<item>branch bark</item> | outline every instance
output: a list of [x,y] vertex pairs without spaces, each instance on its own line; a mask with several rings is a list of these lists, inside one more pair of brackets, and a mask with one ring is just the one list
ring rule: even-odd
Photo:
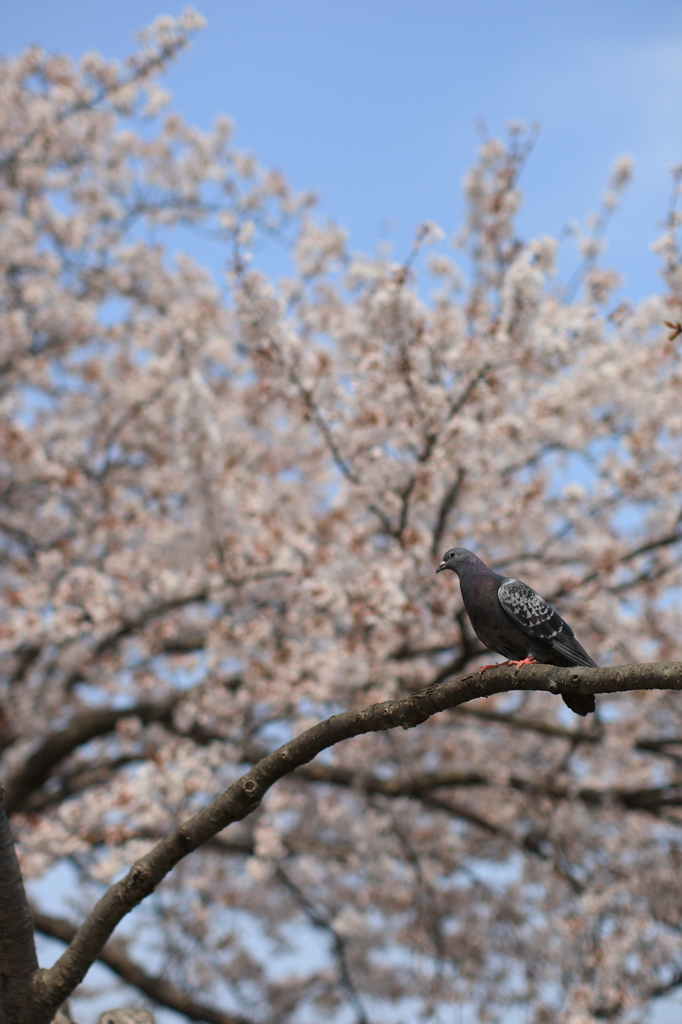
[[168,716],[179,699],[177,694],[157,704],[143,704],[125,709],[97,709],[77,714],[65,729],[49,736],[41,745],[7,781],[5,802],[7,813],[11,814],[21,809],[29,795],[44,784],[54,767],[68,756],[78,747],[113,730],[120,720],[131,717],[139,717],[145,724],[163,719]]
[[[4,1024],[14,1021],[29,997],[38,966],[34,937],[33,923],[28,905],[4,802],[4,792],[0,788],[0,1021]],[[62,999],[53,1007],[54,1012],[62,1001]],[[53,1017],[52,1011],[46,1019]]]
[[607,693],[647,689],[682,690],[682,663],[669,663],[587,668],[559,668],[549,665],[505,666],[450,679],[403,698],[341,713],[321,722],[267,756],[207,806],[163,839],[145,856],[136,862],[123,879],[109,888],[75,934],[67,950],[52,968],[39,973],[35,981],[30,1012],[21,1018],[20,1024],[48,1024],[57,1008],[80,983],[121,919],[150,894],[179,861],[230,825],[253,812],[273,783],[310,761],[323,750],[353,736],[396,728],[413,728],[435,714],[478,698],[502,692],[535,690],[553,693]]
[[156,603],[141,611],[137,615],[125,618],[115,627],[99,639],[86,657],[83,663],[73,668],[67,675],[63,683],[65,691],[71,689],[83,678],[83,671],[85,664],[90,664],[103,654],[113,648],[122,640],[141,629],[151,621],[168,613],[195,603],[207,600],[211,594],[207,587],[202,587],[185,595],[180,595]]
[[[128,957],[122,943],[113,942],[106,945],[97,959],[104,964],[125,981],[134,986],[159,1004],[202,1024],[254,1024],[248,1018],[219,1011],[191,999],[165,979],[149,975]],[[33,915],[36,930],[47,936],[57,939],[68,945],[76,933],[76,928],[65,920],[40,913],[34,910]]]
[[[435,790],[500,786],[500,781],[494,775],[477,772],[460,772],[424,773],[408,777],[378,778],[370,774],[364,775],[345,767],[320,764],[314,764],[297,769],[296,776],[312,781],[389,797],[406,797],[421,798]],[[543,777],[538,778],[509,775],[504,782],[511,789],[533,795],[547,796],[557,801],[577,799],[591,806],[618,804],[625,810],[644,811],[656,814],[664,807],[682,807],[682,783],[672,782],[656,787],[621,788],[571,787],[558,785]],[[453,806],[452,813],[459,814],[460,810]]]

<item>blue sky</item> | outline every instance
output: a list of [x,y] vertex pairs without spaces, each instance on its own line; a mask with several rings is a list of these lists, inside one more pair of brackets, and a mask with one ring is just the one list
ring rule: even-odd
[[[236,144],[254,152],[264,164],[281,168],[296,187],[319,192],[322,211],[349,229],[353,249],[373,250],[379,240],[391,240],[397,259],[404,255],[417,222],[434,219],[451,236],[461,217],[460,182],[478,142],[475,119],[483,117],[494,134],[512,117],[541,123],[540,137],[522,182],[528,198],[520,222],[523,236],[556,232],[572,218],[581,219],[596,206],[614,157],[626,152],[635,158],[636,176],[609,231],[606,261],[626,275],[625,293],[637,299],[658,288],[656,261],[648,247],[666,210],[670,190],[668,166],[682,160],[682,4],[675,0],[439,0],[195,0],[209,24],[165,79],[179,111],[198,125],[207,127],[218,112],[228,112],[237,122]],[[93,48],[112,58],[130,51],[134,31],[160,13],[179,13],[184,5],[173,0],[117,0],[116,4],[77,0],[0,0],[0,51],[12,54],[31,42],[76,55]]]

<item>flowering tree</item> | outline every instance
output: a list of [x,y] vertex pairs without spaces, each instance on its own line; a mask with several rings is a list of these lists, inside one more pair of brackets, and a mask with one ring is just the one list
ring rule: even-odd
[[[2,762],[7,818],[0,818],[0,995],[5,1022],[49,1022],[97,958],[150,1002],[198,1021],[247,1024],[267,1022],[452,1020],[453,1004],[475,1005],[480,1020],[501,1020],[513,1005],[528,1007],[533,1024],[640,1020],[651,999],[682,985],[682,773],[682,670],[678,667],[682,573],[682,423],[679,331],[682,273],[674,202],[660,241],[665,291],[635,306],[612,299],[619,278],[599,265],[601,234],[631,171],[620,159],[601,211],[583,238],[580,274],[562,290],[552,278],[557,239],[519,240],[514,225],[528,140],[514,125],[507,142],[486,141],[465,183],[468,216],[458,242],[471,258],[465,282],[449,259],[422,255],[438,231],[427,223],[403,264],[349,254],[343,231],[314,221],[309,198],[231,147],[227,119],[205,134],[158,110],[165,99],[154,78],[186,43],[199,17],[157,20],[123,67],[87,54],[78,64],[31,49],[0,66],[0,319]],[[465,543],[501,571],[526,579],[565,613],[602,669],[504,668],[478,673],[484,653],[463,612],[455,577],[434,576],[443,549]],[[37,877],[66,864],[74,881],[70,912],[25,904],[21,878]],[[180,229],[208,232],[225,248],[226,274],[219,282],[177,249]],[[291,247],[291,275],[275,282],[255,268],[261,239],[274,237]],[[595,718],[578,721],[555,696],[570,687],[601,694]],[[55,967],[38,973],[32,925],[67,945]]]

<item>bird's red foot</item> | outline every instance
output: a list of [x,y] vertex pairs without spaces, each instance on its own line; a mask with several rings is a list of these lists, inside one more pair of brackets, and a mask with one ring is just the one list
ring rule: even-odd
[[481,673],[489,669],[505,666],[511,663],[509,661],[505,661],[501,663],[493,663],[482,666],[478,669]]
[[520,667],[521,666],[527,664],[537,664],[537,660],[529,656],[528,655],[525,659],[517,661],[511,660],[507,663],[516,666],[517,673]]

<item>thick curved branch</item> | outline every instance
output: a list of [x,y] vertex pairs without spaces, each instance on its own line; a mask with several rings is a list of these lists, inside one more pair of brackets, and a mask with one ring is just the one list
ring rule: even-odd
[[[148,623],[169,613],[193,604],[220,599],[218,592],[207,586],[202,586],[186,594],[173,597],[152,604],[140,611],[135,615],[124,618],[114,627],[96,641],[80,663],[72,668],[65,677],[62,684],[65,690],[71,689],[84,678],[84,671],[101,656],[117,646],[121,641],[144,628]],[[233,587],[240,587],[247,583],[281,577],[288,577],[291,573],[286,570],[273,570],[267,569],[253,572],[241,577],[228,577],[223,573],[223,583]],[[202,645],[196,641],[195,637],[182,637],[166,641],[156,653],[181,653],[199,649]],[[80,640],[87,641],[88,635],[84,633],[80,636]]]
[[95,764],[72,771],[50,775],[50,780],[52,784],[48,790],[44,787],[40,790],[34,790],[22,804],[22,812],[29,814],[41,813],[65,800],[93,787],[110,784],[114,774],[122,768],[139,762],[145,758],[138,753],[99,761]]
[[143,704],[125,709],[98,709],[77,714],[65,729],[49,736],[40,746],[6,782],[6,807],[9,814],[21,809],[29,795],[44,784],[54,767],[80,746],[115,729],[117,723],[125,718],[138,717],[146,724],[166,718],[179,698],[178,694],[157,704]]
[[14,1020],[30,995],[32,982],[38,967],[34,938],[33,925],[4,804],[4,794],[0,788],[0,1020]]
[[[142,628],[154,619],[190,604],[206,601],[210,596],[210,590],[206,587],[200,587],[194,591],[158,602],[141,611],[137,615],[123,619],[120,623],[97,641],[85,660],[88,664],[117,645],[123,639]],[[74,667],[65,678],[63,685],[66,690],[73,688],[83,677],[84,663]]]
[[[254,1024],[249,1020],[241,1016],[222,1012],[194,1001],[162,977],[155,977],[146,973],[127,956],[122,943],[112,942],[103,949],[97,959],[104,964],[125,981],[137,988],[159,1004],[202,1024]],[[71,941],[76,932],[76,928],[64,920],[40,913],[34,910],[33,919],[38,932],[67,944]]]
[[275,782],[313,759],[319,752],[345,739],[371,732],[414,727],[438,713],[477,698],[502,692],[536,690],[554,693],[606,693],[646,689],[682,690],[682,663],[668,663],[591,668],[560,668],[544,665],[527,665],[518,670],[505,666],[446,681],[403,698],[341,713],[321,722],[267,756],[205,808],[164,838],[101,898],[76,933],[67,951],[51,969],[40,972],[35,982],[31,1024],[47,1024],[58,1007],[82,979],[123,917],[153,891],[178,862],[228,826],[250,814]]

